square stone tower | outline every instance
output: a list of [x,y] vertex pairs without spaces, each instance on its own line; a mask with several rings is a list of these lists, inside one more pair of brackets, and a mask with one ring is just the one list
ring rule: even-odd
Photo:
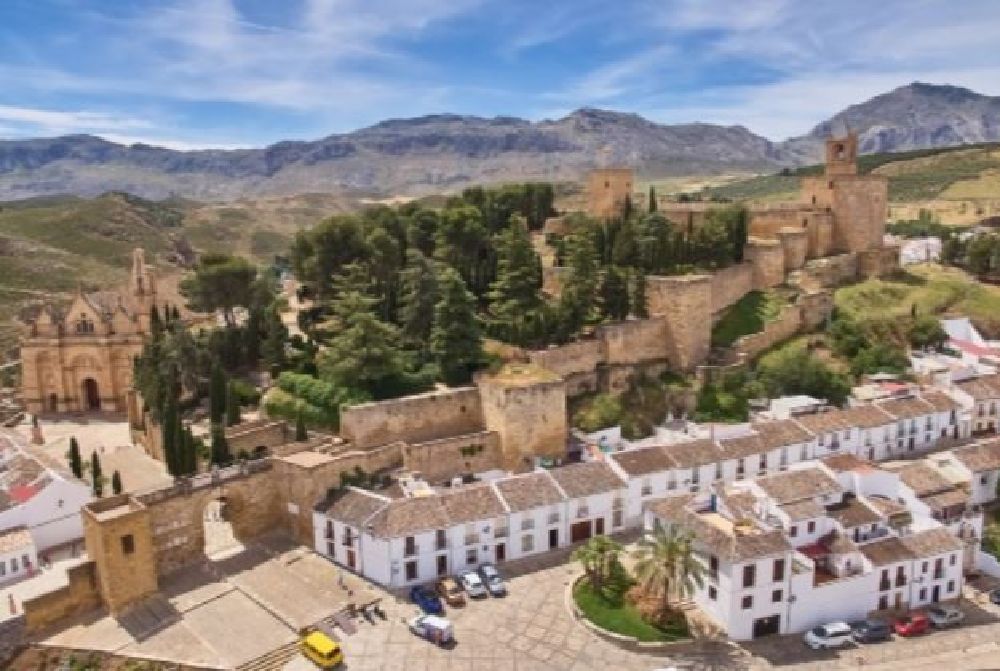
[[592,216],[604,219],[616,217],[622,215],[632,195],[634,180],[634,174],[632,168],[604,168],[594,170],[588,175],[587,192],[588,201],[587,212]]
[[842,138],[827,138],[825,145],[825,172],[826,176],[837,175],[857,175],[858,139],[857,132],[848,132],[847,136]]
[[114,616],[157,592],[158,584],[155,554],[149,513],[145,506],[127,495],[119,495],[94,501],[81,509],[87,554],[95,564],[98,583],[98,590],[104,603]]

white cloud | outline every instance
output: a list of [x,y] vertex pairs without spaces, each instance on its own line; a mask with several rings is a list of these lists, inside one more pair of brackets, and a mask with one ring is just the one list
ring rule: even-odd
[[59,134],[75,132],[89,132],[105,130],[140,129],[148,129],[153,126],[145,120],[101,112],[89,111],[63,111],[0,105],[0,121],[6,122],[11,129],[22,128],[45,134]]

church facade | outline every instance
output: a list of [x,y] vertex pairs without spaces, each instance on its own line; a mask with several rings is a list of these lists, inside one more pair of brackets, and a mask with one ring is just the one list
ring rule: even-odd
[[37,415],[71,412],[126,412],[127,392],[132,385],[133,360],[141,351],[145,337],[149,333],[151,311],[158,301],[154,269],[146,263],[143,249],[133,251],[130,279],[127,288],[121,292],[103,291],[88,293],[79,290],[69,306],[63,310],[47,304],[27,325],[27,332],[21,347],[23,397],[27,412]]

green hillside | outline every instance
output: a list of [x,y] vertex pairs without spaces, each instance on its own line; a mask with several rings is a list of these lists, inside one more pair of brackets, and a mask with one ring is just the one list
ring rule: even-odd
[[[949,196],[948,190],[964,183],[982,180],[984,176],[1000,170],[1000,143],[985,144],[894,153],[865,155],[859,158],[858,165],[860,174],[879,174],[889,177],[889,197],[891,202],[913,202]],[[767,200],[794,198],[799,190],[800,177],[821,174],[823,166],[818,164],[769,175],[759,176],[705,189],[700,194],[705,198],[718,198],[732,200]],[[993,197],[1000,195],[993,191]]]

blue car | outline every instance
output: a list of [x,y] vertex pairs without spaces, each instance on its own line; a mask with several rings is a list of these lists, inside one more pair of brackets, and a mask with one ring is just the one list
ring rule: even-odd
[[419,606],[422,611],[428,614],[435,615],[441,615],[444,611],[443,604],[439,597],[431,590],[424,586],[415,586],[410,591],[409,595],[412,602]]

